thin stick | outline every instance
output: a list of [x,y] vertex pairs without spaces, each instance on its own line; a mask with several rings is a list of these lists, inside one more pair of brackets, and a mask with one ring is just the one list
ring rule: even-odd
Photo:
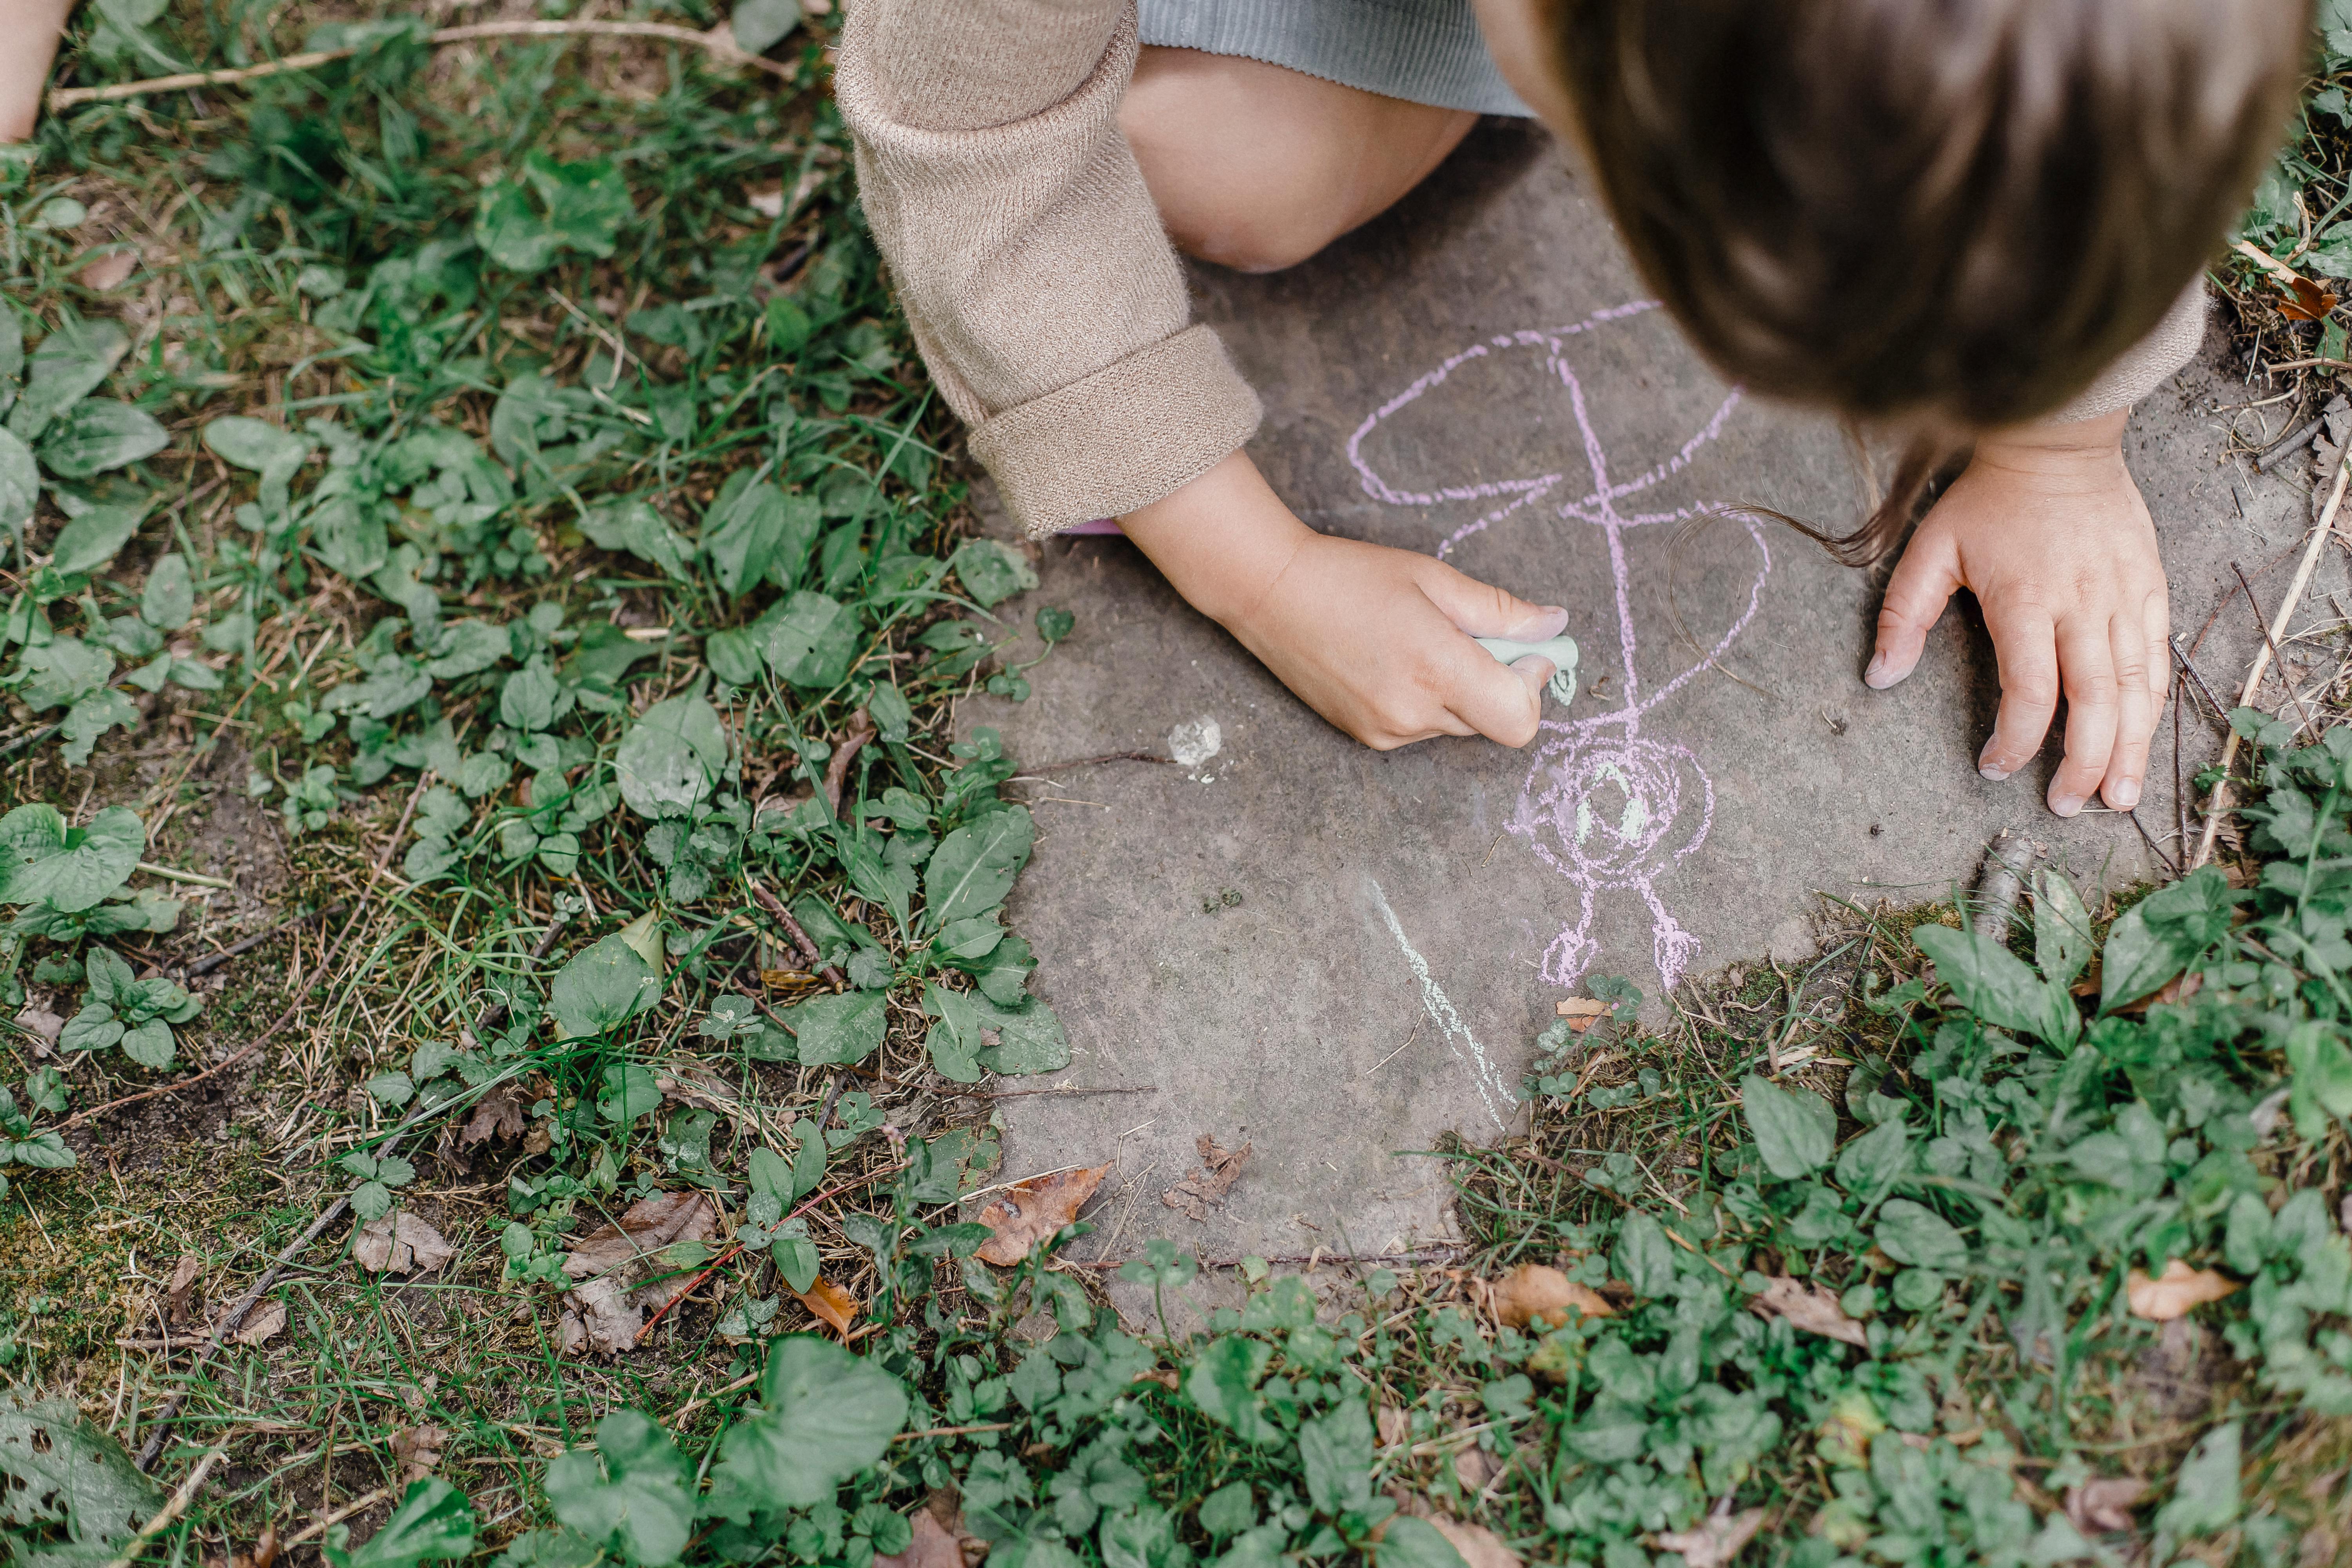
[[861,707],[853,713],[850,732],[830,756],[824,780],[824,789],[834,817],[839,819],[841,799],[851,764],[861,750],[874,738],[876,731],[866,709]]
[[[743,51],[726,36],[702,33],[688,27],[657,23],[572,20],[568,21],[498,21],[442,28],[426,37],[425,44],[434,47],[486,38],[586,36],[658,38],[703,48],[730,63],[755,68],[789,81],[793,68]],[[251,67],[184,73],[106,87],[56,89],[47,95],[47,104],[52,114],[80,104],[120,100],[158,93],[238,84],[285,72],[312,69],[361,53],[358,47],[302,52]]]
[[207,1477],[226,1456],[226,1448],[215,1447],[207,1451],[193,1472],[183,1482],[167,1502],[130,1541],[109,1568],[128,1568],[148,1541],[166,1529],[183,1514]]
[[[2262,630],[2269,655],[2274,661],[2282,658],[2277,641],[2277,634],[2273,633],[2265,624],[2256,597],[2242,569],[2233,561],[2231,565],[2249,600],[2251,613],[2254,616],[2258,629]],[[2283,683],[2291,700],[2302,716],[2305,726],[2315,729],[2317,723],[2293,686],[2292,680],[2283,675]]]
[[830,983],[838,987],[845,985],[845,978],[837,967],[820,963],[821,956],[819,950],[784,904],[761,882],[753,881],[751,886],[757,900],[784,926],[801,951],[804,960]]
[[214,889],[234,890],[235,884],[231,880],[139,861],[133,869],[167,880]]
[[348,907],[341,900],[323,908],[283,921],[258,934],[249,937],[183,967],[181,973],[184,978],[201,977],[247,952],[268,942],[293,929],[341,912]]
[[[2324,544],[2333,532],[2335,520],[2352,476],[2352,445],[2339,459],[2333,489],[2295,575],[2256,655],[2242,689],[2240,706],[2250,705],[2269,666],[2277,639],[2284,637],[2314,573]],[[2221,820],[2229,806],[2230,773],[2242,740],[2234,727],[2226,740],[2221,764],[2221,774],[2207,805],[2207,818],[2200,844],[2187,869],[2193,871],[2204,866],[2210,858]]]
[[388,1499],[393,1495],[393,1487],[383,1487],[350,1502],[331,1513],[322,1515],[302,1530],[283,1542],[280,1546],[281,1552],[321,1535],[335,1524],[351,1516]]
[[1133,762],[1176,766],[1174,757],[1138,751],[1128,751],[1085,758],[1068,760],[1039,766],[1031,777],[1038,777],[1056,772],[1118,762]]

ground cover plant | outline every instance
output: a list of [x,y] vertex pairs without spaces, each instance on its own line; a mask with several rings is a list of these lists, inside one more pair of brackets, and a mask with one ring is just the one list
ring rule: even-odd
[[[1072,632],[1015,550],[976,536],[950,436],[865,241],[823,80],[831,20],[770,5],[648,14],[666,37],[523,36],[442,47],[420,20],[232,5],[182,14],[109,0],[79,19],[59,79],[78,89],[321,49],[341,58],[188,90],[69,104],[0,174],[0,519],[6,526],[0,891],[11,1026],[0,1047],[0,1560],[378,1568],[745,1563],[1136,1568],[1371,1559],[1384,1567],[2237,1562],[2308,1567],[2352,1553],[2352,1268],[2341,1209],[2352,1076],[2352,727],[2241,710],[2245,795],[2218,866],[2095,910],[2052,867],[2013,910],[1854,911],[1805,972],[1736,974],[1674,998],[1671,1030],[1641,1029],[1630,984],[1598,983],[1538,1044],[1533,1131],[1496,1150],[1448,1149],[1471,1240],[1447,1261],[1351,1259],[1293,1279],[1252,1259],[1216,1279],[1165,1242],[1106,1269],[1061,1261],[1089,1183],[1048,1173],[1002,1208],[990,1098],[1068,1054],[1002,907],[1034,842],[1013,759],[951,725],[957,693],[1028,689],[1001,657],[1017,612],[1051,645]],[[2339,167],[2326,95],[2346,58],[2334,41],[2290,174]],[[2247,242],[2303,265],[2293,195],[2267,189]],[[2278,274],[2249,257],[2241,325],[2266,331]]]

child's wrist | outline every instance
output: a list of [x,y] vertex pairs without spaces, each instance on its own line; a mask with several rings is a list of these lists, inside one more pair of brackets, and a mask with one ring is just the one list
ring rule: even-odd
[[1311,531],[1282,505],[1245,455],[1238,451],[1171,495],[1121,518],[1122,529],[1195,610],[1232,630],[1250,618]]

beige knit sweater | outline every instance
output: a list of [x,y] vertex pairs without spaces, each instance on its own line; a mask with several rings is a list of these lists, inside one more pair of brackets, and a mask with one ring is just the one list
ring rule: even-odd
[[[1134,0],[851,0],[835,73],[835,99],[854,136],[862,198],[923,357],[1013,516],[1034,535],[1127,512],[1165,497],[1242,446],[1256,430],[1262,408],[1209,327],[1191,323],[1183,276],[1117,120],[1139,47]],[[2201,287],[2184,297],[2162,326],[2059,416],[2083,419],[2130,405],[2193,355],[2203,323]]]

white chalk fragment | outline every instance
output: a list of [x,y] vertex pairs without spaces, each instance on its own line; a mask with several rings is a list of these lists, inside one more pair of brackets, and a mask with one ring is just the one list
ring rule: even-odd
[[1213,718],[1205,716],[1192,721],[1179,724],[1171,731],[1168,739],[1169,754],[1175,763],[1188,769],[1197,768],[1220,753],[1222,747],[1221,725]]
[[1562,636],[1539,643],[1525,643],[1500,637],[1480,637],[1473,640],[1507,666],[1530,655],[1541,657],[1554,664],[1556,671],[1548,688],[1553,696],[1565,706],[1572,700],[1576,690],[1576,679],[1580,652],[1574,639]]

